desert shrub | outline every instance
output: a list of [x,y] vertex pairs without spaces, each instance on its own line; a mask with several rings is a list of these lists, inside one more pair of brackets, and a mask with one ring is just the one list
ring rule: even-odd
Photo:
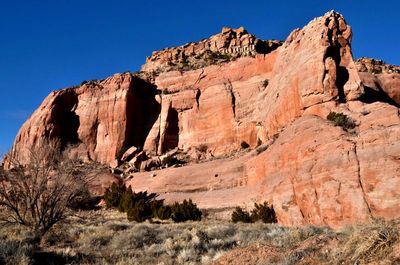
[[123,191],[120,198],[118,206],[118,210],[121,212],[128,212],[128,210],[132,208],[134,204],[133,196],[133,192],[130,186],[127,189],[124,184],[124,186]]
[[206,61],[208,61],[211,63],[215,63],[220,61],[225,62],[230,61],[234,58],[228,54],[226,54],[219,52],[215,52],[211,51],[204,55]]
[[0,172],[2,181],[0,184],[0,205],[3,209],[4,213],[0,220],[5,223],[12,224],[18,224],[27,227],[33,231],[38,240],[57,223],[63,220],[72,213],[68,206],[78,198],[87,188],[88,179],[85,170],[77,170],[77,161],[69,159],[61,153],[61,143],[57,142],[50,142],[43,145],[32,148],[28,150],[28,159],[24,164],[11,157],[10,162],[11,170],[3,171]]
[[244,210],[240,207],[236,207],[234,211],[232,213],[231,218],[232,222],[236,223],[239,222],[248,223],[252,222],[252,220],[250,216],[249,212],[248,212]]
[[160,209],[165,207],[163,200],[157,200],[158,194],[154,193],[147,193],[147,191],[134,193],[130,186],[126,188],[125,184],[120,185],[113,183],[106,191],[104,198],[108,207],[113,208],[117,208],[121,212],[127,213],[127,217],[129,221],[133,221],[142,222],[153,217],[157,217],[161,219],[169,219],[168,213],[169,209]]
[[183,164],[185,162],[180,160],[177,157],[173,156],[168,156],[166,157],[161,161],[161,164],[164,168],[165,166],[169,167],[173,165],[179,164]]
[[14,264],[27,265],[32,264],[33,249],[32,245],[25,242],[15,241],[17,240],[11,240],[0,238],[0,264]]
[[384,258],[391,252],[394,244],[400,241],[400,236],[399,231],[394,222],[387,222],[380,220],[373,220],[370,224],[366,224],[361,226],[356,226],[352,232],[348,241],[344,244],[342,252],[340,256],[342,261],[349,261],[353,264],[367,263]]
[[382,69],[380,68],[378,69],[374,69],[370,70],[370,73],[375,74],[381,74],[382,73]]
[[182,222],[190,220],[195,221],[200,221],[202,216],[202,213],[195,203],[194,204],[190,198],[189,201],[185,200],[181,203],[175,202],[171,207],[171,217],[174,222]]
[[263,80],[261,84],[262,86],[262,87],[266,88],[269,84],[269,80],[268,79],[264,79],[266,80]]
[[106,203],[107,207],[112,208],[118,208],[119,206],[123,195],[126,191],[126,187],[123,183],[123,185],[115,183],[112,183],[112,185],[106,189],[105,193],[104,194],[104,199]]
[[157,208],[153,209],[153,217],[156,217],[162,220],[166,220],[171,218],[172,211],[170,206],[168,205],[163,205]]
[[143,200],[138,200],[140,201],[135,202],[133,206],[127,210],[127,217],[129,221],[143,222],[144,221],[153,217],[151,207],[151,205]]
[[200,152],[203,153],[207,152],[208,146],[205,144],[201,144],[195,148]]
[[244,149],[251,147],[250,146],[246,141],[242,141],[241,144],[241,148]]
[[116,208],[121,212],[126,212],[128,220],[140,222],[153,218],[157,218],[164,220],[172,218],[174,222],[183,222],[189,220],[198,221],[196,220],[201,220],[202,213],[194,203],[190,199],[189,201],[185,200],[181,203],[176,203],[171,206],[167,205],[164,205],[164,200],[157,200],[158,194],[154,193],[140,192],[134,193],[129,185],[128,189],[125,185],[120,185],[113,183],[106,191],[104,198],[108,207],[112,208]]
[[267,202],[262,203],[264,204],[259,204],[255,203],[254,208],[251,213],[251,220],[254,222],[258,221],[262,221],[264,223],[276,223],[277,221],[276,213],[275,212],[273,206],[270,207]]
[[346,115],[342,113],[330,112],[327,117],[328,120],[333,122],[335,126],[339,126],[343,128],[345,130],[353,129],[356,126],[353,120]]

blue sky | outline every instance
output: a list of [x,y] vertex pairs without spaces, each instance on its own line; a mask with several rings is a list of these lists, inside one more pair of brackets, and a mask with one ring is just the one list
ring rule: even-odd
[[139,70],[145,59],[152,51],[202,39],[219,32],[223,26],[236,27],[243,26],[250,32],[263,39],[285,39],[294,28],[302,27],[313,18],[333,9],[343,14],[353,29],[353,53],[356,58],[363,56],[379,58],[389,63],[400,65],[398,13],[400,6],[399,1],[343,1],[249,1],[210,1],[206,0],[176,1],[137,1],[69,0],[7,1],[3,0],[0,11],[0,101],[0,154],[6,152],[10,147],[19,128],[28,117],[51,91],[82,83],[83,80],[100,79],[118,72]]

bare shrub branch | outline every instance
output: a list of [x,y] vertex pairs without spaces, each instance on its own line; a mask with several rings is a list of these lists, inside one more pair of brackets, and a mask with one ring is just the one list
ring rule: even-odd
[[89,180],[85,178],[87,172],[78,166],[78,161],[68,159],[60,152],[59,144],[52,142],[42,146],[29,149],[29,163],[23,164],[15,160],[10,160],[11,170],[0,170],[0,208],[4,208],[4,213],[0,217],[0,221],[7,223],[24,225],[30,228],[40,237],[44,235],[53,225],[65,219],[70,214],[69,205],[88,190],[87,184]]

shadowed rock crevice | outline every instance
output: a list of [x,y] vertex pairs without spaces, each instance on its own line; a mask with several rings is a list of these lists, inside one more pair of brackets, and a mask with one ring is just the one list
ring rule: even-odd
[[[340,47],[335,46],[338,44],[332,44],[328,47],[326,51],[324,60],[325,60],[330,57],[331,58],[335,61],[336,67],[336,74],[337,72],[336,81],[336,86],[338,90],[338,98],[340,103],[345,103],[346,101],[346,97],[344,91],[344,87],[347,82],[349,79],[349,73],[346,67],[340,66],[341,58],[340,51]],[[329,40],[332,41],[332,32],[330,31],[328,32]]]
[[127,94],[126,111],[126,125],[125,138],[122,145],[122,149],[126,149],[132,146],[142,149],[149,132],[160,115],[161,107],[160,103],[156,101],[155,97],[157,94],[156,86],[136,77],[132,77],[132,83]]
[[54,106],[53,110],[51,114],[51,122],[53,126],[52,130],[48,132],[49,139],[56,139],[60,141],[61,146],[61,150],[63,150],[69,145],[73,145],[79,143],[78,129],[80,125],[79,116],[75,112],[78,102],[78,98],[74,91],[70,90],[65,93],[58,96],[54,101]]
[[236,118],[236,97],[233,91],[233,87],[231,82],[229,79],[227,83],[224,83],[225,87],[228,91],[231,99],[231,103],[232,109],[233,117]]
[[168,151],[177,147],[179,142],[179,119],[177,110],[174,109],[169,107],[167,121],[167,125],[163,141],[161,144],[161,152],[164,153]]
[[196,100],[197,108],[199,109],[200,104],[198,103],[200,102],[201,90],[199,89],[197,89],[196,96]]
[[396,103],[386,92],[384,92],[380,85],[377,83],[375,83],[375,87],[378,89],[374,89],[370,87],[366,86],[364,86],[364,92],[359,99],[362,102],[370,104],[370,103],[379,102],[387,103],[394,106],[398,108],[400,108],[400,104]]
[[363,199],[368,210],[368,214],[372,217],[373,216],[372,213],[371,207],[367,199],[367,195],[365,191],[365,187],[361,174],[361,167],[357,150],[357,143],[355,142],[353,142],[354,146],[355,160],[356,158],[357,166],[357,174],[360,187],[363,197]]
[[282,43],[278,42],[270,42],[261,40],[257,40],[259,41],[256,41],[255,48],[256,53],[263,54],[267,54],[273,51],[282,45]]

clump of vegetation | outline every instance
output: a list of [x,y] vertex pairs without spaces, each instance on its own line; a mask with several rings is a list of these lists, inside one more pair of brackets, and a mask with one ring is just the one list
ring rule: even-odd
[[20,241],[7,239],[5,238],[0,238],[0,264],[32,264],[33,249],[34,249],[33,245],[29,244],[29,242]]
[[199,209],[196,204],[192,202],[193,201],[189,199],[189,201],[185,200],[181,203],[176,203],[171,206],[171,217],[174,222],[182,222],[191,220],[192,221],[200,221],[202,216],[202,212]]
[[269,85],[269,81],[270,80],[267,79],[263,80],[261,84],[263,88],[265,88]]
[[241,144],[240,143],[242,149],[246,149],[250,147],[250,146],[246,141],[242,141]]
[[240,222],[247,223],[251,223],[252,221],[252,220],[249,213],[245,210],[244,210],[240,207],[236,207],[234,211],[232,213],[231,217],[231,221],[235,223]]
[[254,208],[252,211],[250,216],[253,222],[260,221],[264,223],[276,223],[277,219],[275,211],[272,205],[271,208],[268,203],[264,202],[263,204],[259,204],[255,203]]
[[197,150],[202,153],[206,153],[208,149],[208,146],[205,144],[201,144],[195,148],[197,149]]
[[374,69],[370,70],[370,73],[375,74],[373,75],[377,74],[381,74],[382,72],[382,68],[377,68],[379,69]]
[[358,226],[355,227],[351,234],[349,239],[344,246],[341,256],[342,261],[346,261],[355,264],[367,263],[383,259],[392,252],[393,245],[400,240],[399,229],[392,223],[379,220],[375,220],[369,224]]
[[335,126],[339,126],[343,128],[343,129],[347,131],[355,128],[355,126],[356,126],[354,121],[346,115],[342,113],[330,112],[327,117],[328,120],[333,122]]
[[211,62],[227,62],[233,60],[233,57],[231,55],[222,53],[220,52],[214,52],[210,51],[210,52],[206,54],[206,59]]
[[119,208],[121,201],[123,196],[126,191],[126,186],[124,185],[120,185],[116,183],[112,183],[112,185],[106,189],[104,196],[104,199],[106,203],[107,207],[114,208]]
[[107,207],[114,208],[118,209],[121,212],[127,213],[127,217],[129,221],[133,221],[142,222],[146,220],[151,218],[156,217],[158,211],[160,207],[163,207],[163,200],[155,200],[159,196],[155,193],[139,192],[137,193],[133,192],[130,186],[126,188],[125,184],[119,184],[113,183],[110,187],[106,189],[104,197]]
[[161,164],[162,167],[168,167],[179,164],[183,164],[186,162],[179,159],[175,156],[166,156],[166,157],[162,159]]
[[264,202],[263,204],[259,204],[255,203],[254,208],[251,212],[251,215],[248,211],[244,210],[240,207],[236,207],[234,211],[232,212],[231,219],[233,223],[239,222],[248,223],[260,221],[264,223],[276,223],[277,219],[276,214],[273,208],[273,206],[270,207],[268,203]]
[[164,220],[172,218],[173,222],[182,222],[190,220],[195,221],[201,221],[202,213],[198,207],[190,199],[189,201],[185,200],[181,203],[177,202],[171,206],[167,205],[164,205],[164,200],[157,200],[158,194],[154,193],[140,192],[137,193],[133,192],[130,186],[121,185],[114,183],[106,190],[104,197],[107,207],[118,209],[121,212],[127,213],[127,217],[129,221],[142,222],[154,218]]
[[86,84],[89,85],[95,84],[100,81],[95,79],[93,80],[85,80],[81,82],[80,86],[82,86]]

